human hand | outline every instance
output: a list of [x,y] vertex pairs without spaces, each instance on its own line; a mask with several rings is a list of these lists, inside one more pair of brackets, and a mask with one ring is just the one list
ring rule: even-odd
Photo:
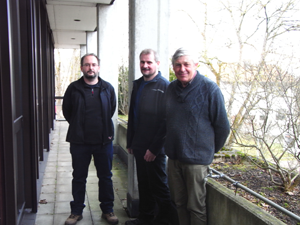
[[156,156],[157,155],[155,155],[149,150],[147,150],[144,156],[145,161],[150,162],[155,160]]
[[127,148],[127,150],[129,154],[133,154],[133,150],[131,148]]

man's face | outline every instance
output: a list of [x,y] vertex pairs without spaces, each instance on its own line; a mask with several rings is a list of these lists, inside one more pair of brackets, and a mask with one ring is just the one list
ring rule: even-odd
[[184,86],[186,86],[188,82],[190,82],[193,78],[196,72],[197,67],[198,63],[194,63],[190,56],[180,56],[175,62],[173,66],[173,69],[177,78],[182,84]]
[[151,80],[156,74],[157,76],[158,71],[158,67],[160,62],[159,61],[157,62],[155,61],[153,53],[149,54],[144,54],[140,56],[140,68],[141,72],[146,80]]
[[83,61],[83,65],[81,67],[81,71],[82,71],[85,78],[89,80],[91,80],[95,79],[98,75],[99,69],[100,71],[100,66],[98,65],[98,61],[96,57],[92,56],[86,56]]

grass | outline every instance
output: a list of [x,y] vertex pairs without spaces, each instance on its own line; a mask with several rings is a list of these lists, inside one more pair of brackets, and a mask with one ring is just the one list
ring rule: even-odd
[[118,117],[126,121],[128,121],[128,115],[123,115],[119,114]]
[[288,203],[284,203],[284,207],[287,208],[289,208],[289,204]]
[[269,191],[273,191],[274,189],[274,187],[262,187],[262,189],[269,190]]
[[238,164],[236,165],[232,165],[232,167],[242,172],[245,172],[250,170],[257,167],[253,165]]
[[[260,157],[260,153],[257,149],[248,147],[243,147],[236,145],[235,144],[232,148],[237,150],[242,153],[255,157]],[[277,157],[278,157],[282,154],[283,150],[282,145],[278,143],[276,145],[276,143],[272,145],[272,149],[271,150],[273,154]],[[262,151],[264,155],[268,160],[272,161],[272,157],[270,153],[267,149],[266,149]],[[281,159],[282,160],[289,160],[294,157],[288,152],[287,151]],[[250,146],[251,145],[257,145],[253,142],[248,141],[246,144]]]

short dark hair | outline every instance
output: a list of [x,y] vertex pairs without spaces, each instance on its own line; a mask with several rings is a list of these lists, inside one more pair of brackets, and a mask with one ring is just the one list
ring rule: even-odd
[[155,50],[151,49],[146,49],[142,50],[142,51],[139,56],[140,57],[142,56],[140,55],[144,55],[147,54],[145,55],[153,53],[154,57],[154,59],[157,63],[159,60],[159,56],[157,52]]
[[88,56],[93,56],[97,59],[98,63],[99,66],[100,64],[100,60],[96,54],[92,53],[89,53],[85,54],[83,57],[82,55],[81,62],[81,66],[83,66],[83,62],[85,57]]

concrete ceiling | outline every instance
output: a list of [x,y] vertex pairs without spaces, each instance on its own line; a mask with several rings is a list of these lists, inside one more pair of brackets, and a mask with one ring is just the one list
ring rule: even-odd
[[86,44],[86,31],[95,31],[97,24],[96,16],[97,12],[96,8],[97,4],[104,4],[108,5],[113,4],[114,0],[63,0],[65,1],[57,0],[47,0],[47,6],[46,4],[51,30],[52,28],[55,44],[55,48],[80,48],[80,44]]

